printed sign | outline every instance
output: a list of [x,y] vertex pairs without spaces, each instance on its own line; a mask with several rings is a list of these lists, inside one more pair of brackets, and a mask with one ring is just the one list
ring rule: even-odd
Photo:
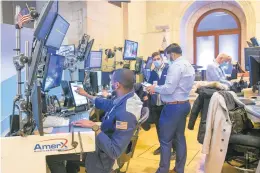
[[57,139],[52,139],[41,141],[38,142],[34,147],[34,152],[43,152],[58,151],[67,150],[68,147],[67,146],[68,140],[64,138],[55,138]]

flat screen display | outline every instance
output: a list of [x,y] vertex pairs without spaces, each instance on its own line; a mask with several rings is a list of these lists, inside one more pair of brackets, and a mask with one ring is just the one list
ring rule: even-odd
[[46,66],[45,74],[43,80],[43,91],[48,91],[53,88],[60,86],[62,78],[64,64],[65,58],[64,56],[56,55],[50,55],[47,61],[47,68]]
[[71,82],[70,84],[71,90],[73,94],[73,96],[75,103],[76,106],[86,105],[88,102],[85,96],[82,96],[76,93],[77,87],[79,87],[83,88],[83,84],[80,82]]
[[124,54],[123,59],[126,60],[135,60],[137,56],[138,48],[138,43],[133,41],[127,40],[125,40]]

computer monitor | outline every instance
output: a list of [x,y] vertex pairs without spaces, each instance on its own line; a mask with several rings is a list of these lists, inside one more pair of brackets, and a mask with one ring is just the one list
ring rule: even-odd
[[60,86],[62,78],[64,63],[65,57],[60,55],[52,55],[54,54],[47,56],[47,61],[44,72],[45,71],[42,85],[42,89],[45,93],[46,92],[53,88]]
[[102,66],[102,51],[91,51],[89,56],[86,60],[85,58],[85,69],[100,69]]
[[135,60],[137,56],[138,48],[138,43],[133,41],[127,40],[125,40],[124,52],[123,57],[124,60]]
[[56,16],[58,12],[58,1],[56,0],[49,0],[43,8],[37,21],[37,26],[35,30],[34,35],[38,40],[45,40],[45,39],[51,28],[55,20]]
[[62,45],[59,50],[56,51],[57,56],[58,55],[61,55],[65,57],[72,56],[76,55],[75,54],[75,45],[73,44],[71,45]]
[[260,53],[259,51],[259,56],[250,56],[249,62],[250,64],[250,86],[256,85],[260,80]]
[[142,58],[136,58],[135,71],[138,75],[139,72],[140,74],[142,70],[142,66],[143,62]]
[[249,62],[250,56],[259,56],[260,48],[260,47],[249,47],[251,48],[246,48],[244,49],[245,57],[245,70],[248,71],[250,70],[250,67]]
[[146,62],[145,69],[151,69],[151,68],[153,61],[153,57],[148,57],[147,61]]
[[70,89],[70,86],[68,81],[61,81],[61,85],[64,95],[65,98],[64,102],[64,106],[69,108],[74,106],[73,94],[72,93]]
[[101,83],[103,87],[110,86],[110,80],[111,82],[110,76],[111,72],[102,72]]
[[36,81],[32,90],[31,98],[32,108],[33,117],[35,121],[39,134],[42,136],[44,135],[43,130],[43,123],[42,106],[41,93],[41,89],[40,84]]
[[85,53],[84,61],[86,62],[89,57],[92,47],[94,43],[94,39],[90,40],[87,44],[87,45]]
[[88,102],[85,96],[82,96],[76,93],[77,86],[78,87],[84,88],[83,87],[83,86],[82,82],[71,82],[73,81],[69,82],[70,86],[70,90],[72,91],[73,97],[74,102],[76,107],[84,105],[87,105]]
[[256,37],[253,37],[250,39],[254,47],[259,47],[259,43]]
[[49,47],[56,49],[59,49],[63,41],[68,29],[70,25],[64,18],[59,15],[57,15],[57,16],[50,32],[48,36],[47,40],[45,44],[48,48]]

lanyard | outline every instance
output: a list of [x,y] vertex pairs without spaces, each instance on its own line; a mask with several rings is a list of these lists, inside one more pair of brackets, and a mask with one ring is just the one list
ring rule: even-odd
[[114,109],[116,105],[114,105],[110,111],[105,114],[104,118],[105,120],[110,118],[109,117],[110,114]]

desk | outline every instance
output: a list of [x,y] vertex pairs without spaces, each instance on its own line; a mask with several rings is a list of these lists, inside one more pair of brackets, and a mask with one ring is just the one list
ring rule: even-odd
[[74,149],[69,151],[61,151],[67,149],[71,149],[72,137],[71,133],[67,132],[68,127],[62,128],[54,128],[56,133],[57,134],[46,134],[43,136],[36,135],[32,135],[25,137],[16,136],[14,137],[1,137],[1,173],[46,173],[46,156],[52,155],[69,154],[73,154],[80,153],[81,149],[79,137],[77,131],[80,131],[82,142],[83,152],[91,152],[95,151],[95,133],[90,129],[74,128],[74,141],[78,142],[78,146]]
[[256,112],[254,113],[249,113],[250,119],[254,122],[260,123],[260,105],[256,106],[258,105],[246,105],[247,109],[248,109],[252,112]]

